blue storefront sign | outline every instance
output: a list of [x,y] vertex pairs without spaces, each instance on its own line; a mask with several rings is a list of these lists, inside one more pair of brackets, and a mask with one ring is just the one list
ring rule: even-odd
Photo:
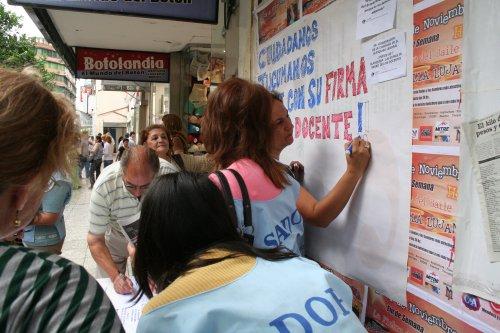
[[219,0],[103,0],[99,1],[79,0],[8,0],[9,4],[46,8],[95,12],[146,17],[163,18],[175,20],[187,21],[216,24],[218,21],[218,8]]

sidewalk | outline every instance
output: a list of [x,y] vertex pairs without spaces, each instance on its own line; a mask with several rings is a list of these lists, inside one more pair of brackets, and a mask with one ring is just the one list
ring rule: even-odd
[[90,214],[89,210],[89,206],[91,190],[89,188],[89,183],[87,179],[81,179],[82,187],[77,190],[73,190],[71,199],[69,203],[66,207],[64,213],[66,229],[66,236],[62,251],[62,256],[84,267],[94,278],[96,274],[96,264],[90,253],[86,239]]

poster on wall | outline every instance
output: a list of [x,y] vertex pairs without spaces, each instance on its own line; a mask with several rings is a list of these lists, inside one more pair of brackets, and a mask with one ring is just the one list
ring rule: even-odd
[[449,145],[456,146],[460,144],[461,131],[460,126],[461,122],[462,62],[463,18],[464,9],[463,0],[447,0],[421,10],[414,14],[413,45],[413,87],[414,91],[413,102],[413,127],[416,133],[413,138],[413,145]]
[[480,329],[476,328],[468,323],[450,314],[439,307],[409,292],[407,296],[407,303],[402,304],[391,300],[370,288],[368,295],[365,326],[369,332],[377,333],[382,332],[424,332],[447,333],[456,333],[461,332],[474,333],[487,332],[492,329],[485,331],[486,325],[481,325]]
[[272,0],[268,5],[264,7],[257,13],[258,21],[258,37],[259,43],[263,43],[274,36],[281,31],[300,19],[299,4],[299,0]]
[[307,15],[318,11],[322,9],[330,4],[336,0],[302,0],[302,15]]
[[[362,43],[356,39],[355,30],[342,28],[354,25],[357,18],[357,3],[353,1],[335,1],[321,10],[308,15],[257,46],[255,80],[270,90],[280,92],[294,127],[294,143],[283,151],[279,159],[285,163],[296,159],[305,165],[305,186],[317,199],[325,196],[346,170],[345,144],[360,135],[372,143],[372,158],[367,171],[347,207],[326,229],[309,227],[306,234],[306,254],[347,276],[372,285],[389,297],[405,302],[406,291],[410,193],[411,164],[410,147],[412,86],[411,75],[373,85],[367,83],[366,61],[363,55]],[[411,34],[412,5],[406,1],[399,1],[398,5],[397,32]],[[410,55],[411,43],[406,41],[406,52]],[[388,37],[389,32],[380,37]]]

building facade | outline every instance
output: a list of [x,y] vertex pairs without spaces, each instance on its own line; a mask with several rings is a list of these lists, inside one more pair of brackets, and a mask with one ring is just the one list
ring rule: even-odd
[[43,59],[46,70],[55,75],[54,84],[54,92],[63,94],[75,106],[76,90],[75,79],[71,72],[67,67],[62,59],[52,45],[42,37],[35,37],[35,45],[37,53],[37,57]]

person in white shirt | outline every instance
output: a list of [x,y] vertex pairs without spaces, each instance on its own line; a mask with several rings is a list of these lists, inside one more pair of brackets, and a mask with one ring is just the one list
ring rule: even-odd
[[136,134],[135,132],[131,132],[129,138],[129,146],[132,147],[136,146],[137,144],[136,138]]
[[103,157],[102,157],[104,168],[113,163],[114,158],[113,153],[113,147],[112,140],[111,136],[105,135],[103,138],[104,143],[103,152]]
[[122,294],[127,294],[133,291],[130,279],[124,275],[129,254],[127,250],[128,241],[134,242],[137,235],[139,214],[140,214],[140,201],[143,194],[157,175],[171,173],[180,171],[175,166],[164,160],[158,158],[154,151],[144,146],[137,146],[125,151],[119,163],[115,163],[104,169],[93,188],[90,201],[90,221],[87,239],[90,251],[98,266],[97,277],[109,277],[113,281],[115,292]]

